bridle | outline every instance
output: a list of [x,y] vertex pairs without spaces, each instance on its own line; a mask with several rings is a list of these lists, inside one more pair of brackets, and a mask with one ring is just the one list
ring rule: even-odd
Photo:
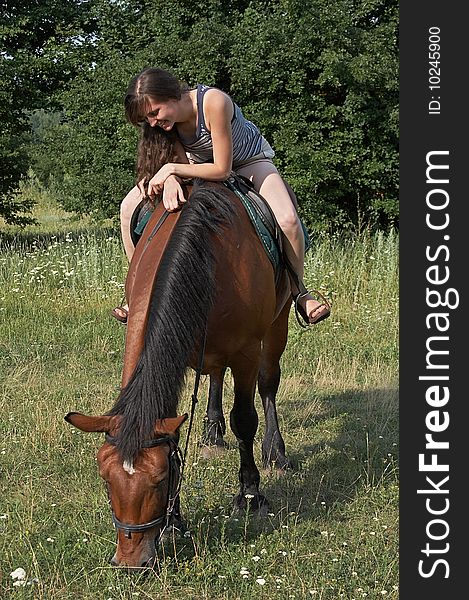
[[[166,443],[170,446],[169,460],[169,473],[168,492],[164,514],[148,522],[140,524],[133,524],[121,522],[112,510],[112,521],[117,530],[124,530],[125,537],[130,539],[133,533],[141,533],[162,524],[158,538],[155,542],[155,546],[160,543],[165,532],[169,527],[174,516],[181,488],[188,449],[189,440],[192,429],[196,405],[198,401],[197,396],[204,359],[207,334],[207,326],[205,326],[200,349],[198,363],[191,402],[191,409],[189,425],[183,453],[178,444],[178,437],[172,436],[165,436],[142,441],[140,449],[152,448]],[[105,439],[109,444],[116,446],[117,438],[105,433]]]
[[[184,460],[176,438],[172,436],[166,436],[143,441],[141,445],[142,449],[155,447],[168,443],[170,450],[168,458],[169,466],[169,473],[168,492],[164,514],[146,523],[138,524],[125,523],[119,520],[112,510],[112,520],[116,529],[124,531],[125,537],[130,539],[133,533],[141,533],[155,527],[164,524],[160,529],[158,542],[170,524],[174,514],[181,487],[182,477],[181,465],[183,465]],[[105,438],[107,443],[115,446],[118,439],[106,433]]]

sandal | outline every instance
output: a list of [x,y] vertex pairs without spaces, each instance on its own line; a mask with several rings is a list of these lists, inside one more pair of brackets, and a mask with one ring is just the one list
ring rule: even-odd
[[[316,324],[330,316],[331,303],[325,298],[325,296],[316,290],[312,290],[299,293],[294,297],[295,313],[297,320],[301,327],[306,328]],[[310,315],[312,314],[307,314],[306,310],[299,304],[299,300],[308,295],[309,294],[315,294],[320,298],[322,302],[313,312],[317,311],[322,306],[326,307],[326,309],[316,320],[312,321]],[[300,318],[301,315],[302,321]]]
[[111,315],[117,320],[125,325],[127,324],[129,311],[125,308],[122,306],[120,306],[115,308],[111,311]]

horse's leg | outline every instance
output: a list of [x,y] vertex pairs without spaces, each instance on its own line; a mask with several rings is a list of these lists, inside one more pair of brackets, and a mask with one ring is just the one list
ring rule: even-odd
[[281,370],[279,363],[287,342],[288,328],[288,319],[290,308],[290,301],[284,307],[264,338],[258,382],[258,389],[262,400],[265,417],[265,433],[262,445],[262,456],[264,468],[273,468],[283,470],[292,467],[285,454],[285,444],[279,429],[276,406],[276,395],[279,387]]
[[216,447],[216,449],[225,449],[227,446],[223,438],[226,431],[226,426],[222,407],[223,381],[226,370],[226,367],[210,374],[210,382],[207,409],[202,439],[202,445],[208,447],[208,454],[210,454],[210,447]]
[[244,510],[248,507],[252,510],[267,509],[268,505],[267,501],[259,492],[260,475],[254,459],[253,450],[254,439],[258,425],[258,417],[254,403],[255,387],[258,374],[259,362],[259,354],[247,351],[243,353],[231,367],[234,383],[234,404],[230,414],[230,426],[239,443],[240,461],[239,479],[240,485],[240,490],[234,501],[235,509]]

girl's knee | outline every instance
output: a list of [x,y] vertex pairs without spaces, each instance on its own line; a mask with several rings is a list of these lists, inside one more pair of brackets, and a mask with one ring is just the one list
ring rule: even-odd
[[277,219],[279,226],[283,232],[287,235],[287,237],[291,234],[295,234],[301,229],[301,225],[297,214],[295,210],[287,209],[288,210],[281,211],[279,215],[277,215]]

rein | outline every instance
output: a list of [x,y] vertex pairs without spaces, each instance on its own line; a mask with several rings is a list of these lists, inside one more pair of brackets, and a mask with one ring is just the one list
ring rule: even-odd
[[[176,438],[172,436],[167,436],[145,440],[141,444],[141,449],[152,448],[166,443],[170,446],[169,463],[169,473],[168,494],[164,514],[150,521],[140,524],[125,523],[119,520],[112,510],[112,520],[116,529],[124,531],[125,537],[130,539],[133,533],[141,533],[164,523],[160,530],[157,543],[159,544],[165,532],[169,527],[175,511],[177,501],[180,495],[190,436],[192,429],[198,397],[197,398],[205,352],[207,330],[205,326],[199,357],[191,403],[191,410],[188,431],[185,444],[184,453],[182,453]],[[105,433],[105,441],[115,447],[117,438]]]

